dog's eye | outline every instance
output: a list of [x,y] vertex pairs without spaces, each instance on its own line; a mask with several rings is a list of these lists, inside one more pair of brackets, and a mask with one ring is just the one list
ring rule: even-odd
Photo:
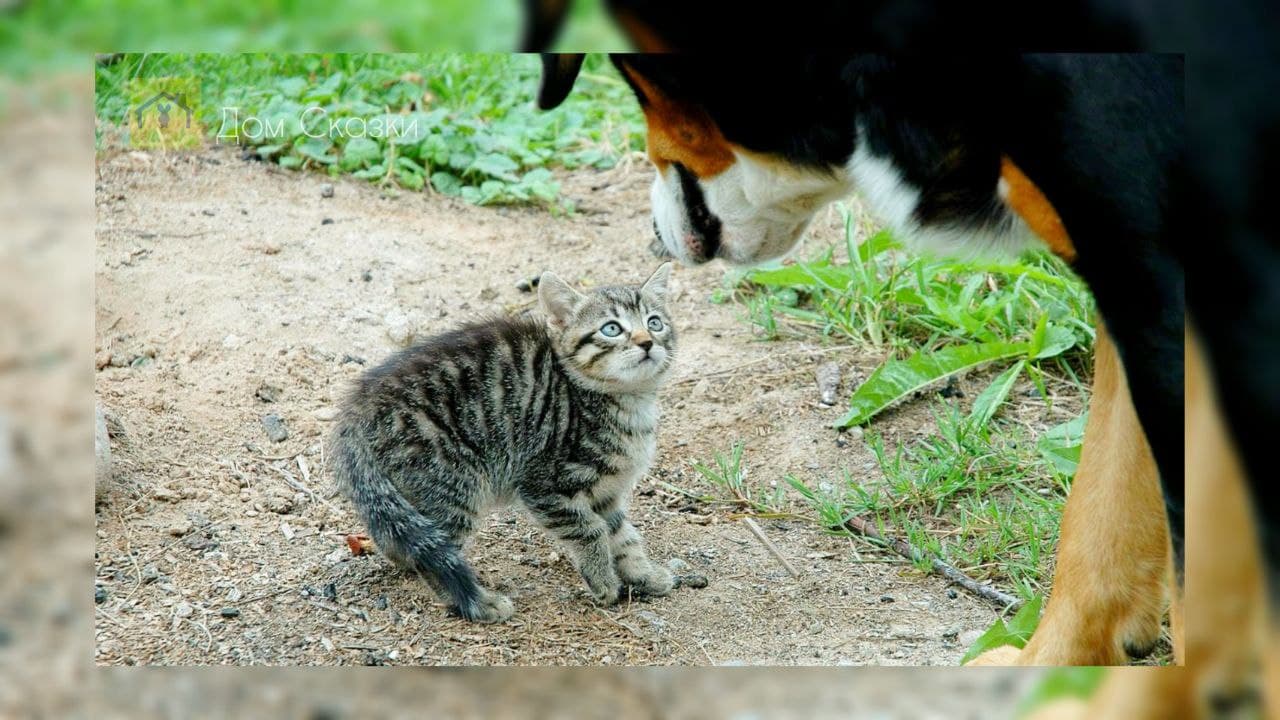
[[609,322],[601,327],[600,332],[607,337],[616,337],[622,333],[622,327],[616,322]]
[[657,316],[653,316],[648,319],[647,326],[650,331],[659,332],[664,329],[664,325],[661,319]]

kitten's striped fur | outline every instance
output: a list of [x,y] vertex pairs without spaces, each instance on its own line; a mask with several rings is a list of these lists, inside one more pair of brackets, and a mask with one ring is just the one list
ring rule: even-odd
[[395,561],[421,574],[461,617],[478,622],[502,622],[514,613],[511,600],[480,585],[460,550],[483,513],[496,504],[515,503],[524,507],[540,525],[569,547],[594,598],[605,605],[617,601],[624,585],[649,595],[665,595],[673,586],[671,573],[648,559],[640,536],[625,516],[631,490],[650,465],[655,446],[658,410],[656,393],[674,358],[675,332],[668,319],[665,304],[670,263],[661,266],[642,287],[603,287],[582,295],[549,272],[542,276],[538,294],[546,318],[504,318],[473,324],[426,340],[365,373],[346,401],[333,439],[334,468],[338,484],[353,503],[377,545]]

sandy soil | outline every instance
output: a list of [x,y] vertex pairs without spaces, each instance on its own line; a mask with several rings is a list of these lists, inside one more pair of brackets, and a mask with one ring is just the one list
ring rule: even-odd
[[[801,573],[793,579],[733,516],[733,508],[695,503],[669,487],[709,492],[690,464],[746,440],[750,482],[764,490],[790,473],[813,480],[837,477],[843,468],[871,483],[879,476],[866,445],[828,429],[842,409],[820,406],[812,375],[817,364],[836,358],[844,371],[843,395],[882,360],[875,355],[791,341],[766,343],[754,339],[737,306],[709,302],[725,267],[676,268],[674,314],[683,338],[676,378],[663,393],[664,416],[657,459],[632,506],[655,559],[679,558],[710,580],[707,588],[680,588],[667,598],[604,609],[592,608],[579,579],[545,536],[515,514],[498,514],[480,534],[470,555],[482,575],[517,602],[517,616],[501,626],[478,626],[448,617],[426,586],[377,556],[351,557],[342,536],[361,531],[344,499],[334,495],[322,447],[335,401],[361,370],[396,349],[387,332],[403,318],[421,335],[445,329],[466,318],[533,302],[515,283],[546,268],[584,284],[641,280],[657,263],[649,254],[648,168],[641,162],[565,177],[565,192],[580,208],[569,218],[534,209],[488,209],[428,194],[389,195],[366,182],[338,180],[331,198],[321,193],[326,178],[241,160],[232,148],[187,155],[124,153],[100,156],[97,169],[96,392],[112,416],[115,483],[96,513],[96,659],[99,664],[794,665],[951,665],[963,654],[963,640],[991,624],[995,608],[860,541],[829,537],[802,521],[760,521],[767,534]],[[896,412],[877,428],[892,441],[929,429],[924,407]],[[840,236],[835,212],[821,217],[808,242],[825,244]],[[260,420],[267,413],[283,419],[288,439],[272,443]]]

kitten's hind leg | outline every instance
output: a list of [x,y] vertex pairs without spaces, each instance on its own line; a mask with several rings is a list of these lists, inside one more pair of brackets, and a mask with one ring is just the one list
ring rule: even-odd
[[602,605],[611,605],[617,602],[621,592],[621,582],[615,569],[609,542],[609,529],[604,519],[590,508],[589,503],[579,496],[550,495],[522,498],[538,523],[570,549],[576,557],[579,572],[586,582],[594,599]]
[[482,586],[457,545],[452,542],[434,544],[420,543],[412,555],[400,561],[417,572],[449,606],[449,612],[472,622],[483,623],[498,623],[509,619],[514,613],[514,606],[511,600],[505,596]]
[[604,511],[603,516],[609,531],[609,544],[619,576],[623,582],[637,591],[650,596],[662,596],[668,594],[674,586],[673,575],[664,567],[654,563],[648,558],[641,535],[625,516],[625,511],[616,501],[611,508]]

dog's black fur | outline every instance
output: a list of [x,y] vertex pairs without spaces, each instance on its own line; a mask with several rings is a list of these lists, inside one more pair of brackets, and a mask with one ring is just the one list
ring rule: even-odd
[[[1183,339],[1185,300],[1180,231],[1170,199],[1185,183],[1183,59],[1172,55],[1008,55],[977,58],[897,57],[840,53],[704,53],[615,57],[615,62],[631,67],[670,98],[697,103],[731,143],[818,170],[844,165],[860,141],[878,155],[891,157],[908,182],[922,191],[915,219],[923,224],[978,231],[1007,217],[992,199],[1004,155],[1033,177],[1059,213],[1077,251],[1076,269],[1091,287],[1126,367],[1133,400],[1159,467],[1180,577],[1184,544]],[[544,91],[563,96],[555,72],[548,72]]]

